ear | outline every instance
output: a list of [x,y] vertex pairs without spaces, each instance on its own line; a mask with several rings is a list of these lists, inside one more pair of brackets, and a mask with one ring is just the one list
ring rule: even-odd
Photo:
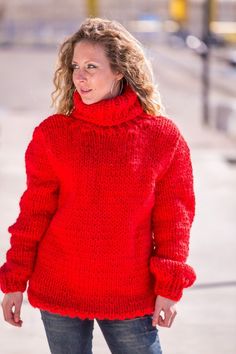
[[124,76],[122,73],[118,72],[117,72],[116,76],[117,80],[121,80]]

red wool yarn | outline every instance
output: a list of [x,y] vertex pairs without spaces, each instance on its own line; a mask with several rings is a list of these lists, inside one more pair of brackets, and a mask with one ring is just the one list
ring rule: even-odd
[[107,319],[124,319],[153,313],[157,294],[178,302],[182,296],[183,289],[191,286],[197,278],[194,269],[186,263],[189,250],[189,238],[195,210],[192,167],[189,147],[174,122],[165,116],[152,116],[145,113],[135,92],[127,85],[121,95],[89,105],[83,103],[77,91],[73,94],[74,108],[70,115],[55,114],[45,119],[35,128],[25,154],[27,187],[20,199],[20,213],[15,223],[8,228],[11,245],[6,255],[6,261],[0,269],[0,286],[4,293],[27,290],[28,300],[32,306],[71,317]]

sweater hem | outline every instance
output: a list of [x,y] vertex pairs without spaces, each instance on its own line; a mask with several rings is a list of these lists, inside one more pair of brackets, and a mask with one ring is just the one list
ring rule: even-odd
[[144,309],[140,310],[133,311],[128,311],[124,313],[119,313],[91,312],[82,312],[79,310],[67,308],[63,308],[60,306],[48,304],[40,301],[32,296],[28,294],[28,300],[31,306],[40,310],[47,311],[63,316],[67,316],[73,318],[78,317],[82,319],[88,319],[93,320],[91,319],[106,320],[119,320],[132,319],[136,317],[147,315],[153,315],[154,311],[154,307],[148,307]]

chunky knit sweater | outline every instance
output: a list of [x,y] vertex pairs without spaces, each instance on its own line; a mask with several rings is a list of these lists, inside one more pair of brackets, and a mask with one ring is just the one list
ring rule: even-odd
[[136,94],[130,86],[126,86],[122,95],[89,105],[83,103],[77,91],[73,94],[74,107],[70,115],[56,114],[46,118],[36,126],[25,153],[26,181],[27,186],[19,201],[20,211],[16,221],[7,229],[11,234],[10,247],[6,254],[6,260],[0,269],[0,286],[4,293],[27,290],[28,300],[32,306],[71,317],[107,319],[119,319],[132,318],[146,314],[153,314],[157,294],[176,301],[182,297],[184,288],[190,287],[196,279],[195,271],[186,261],[189,250],[189,236],[195,208],[192,168],[189,147],[174,122],[169,118],[162,116],[153,116],[145,113]]

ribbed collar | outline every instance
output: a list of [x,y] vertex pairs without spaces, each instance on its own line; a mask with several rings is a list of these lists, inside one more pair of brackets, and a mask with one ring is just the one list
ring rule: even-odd
[[110,99],[105,99],[95,103],[88,105],[83,102],[78,92],[76,90],[73,95],[73,99],[74,107],[71,113],[71,116],[80,119],[88,121],[98,125],[106,126],[110,126],[119,124],[126,121],[133,119],[138,116],[143,112],[143,109],[138,98],[136,93],[132,89],[130,85],[126,84],[124,87],[122,94]]

